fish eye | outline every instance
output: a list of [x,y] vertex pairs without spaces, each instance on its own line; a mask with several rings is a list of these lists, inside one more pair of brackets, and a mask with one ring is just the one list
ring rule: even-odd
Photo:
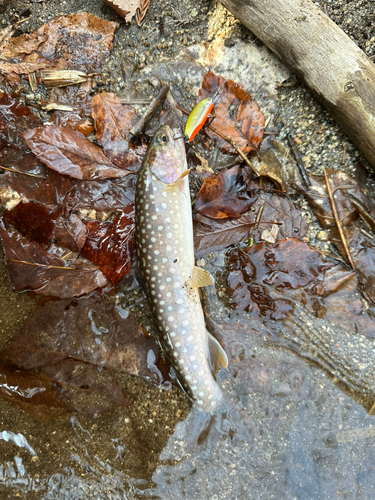
[[160,145],[164,145],[168,142],[168,138],[166,134],[162,133],[155,137],[155,142]]

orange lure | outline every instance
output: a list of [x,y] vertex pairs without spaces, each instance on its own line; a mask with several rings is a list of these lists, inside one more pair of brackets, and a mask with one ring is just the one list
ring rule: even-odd
[[214,106],[213,98],[206,98],[199,102],[194,108],[190,114],[187,120],[185,128],[185,133],[190,143],[196,135],[202,128]]

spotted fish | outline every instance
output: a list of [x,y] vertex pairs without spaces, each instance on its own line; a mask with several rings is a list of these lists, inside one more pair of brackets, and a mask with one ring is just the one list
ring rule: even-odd
[[227,356],[216,339],[207,332],[199,294],[199,287],[213,284],[213,279],[209,273],[195,266],[191,202],[184,140],[180,138],[175,138],[176,132],[166,125],[159,128],[152,141],[139,171],[136,190],[136,229],[138,249],[138,260],[161,342],[165,347],[178,373],[181,382],[189,395],[200,407],[210,412],[219,406],[222,399],[222,393],[211,372],[227,364]]

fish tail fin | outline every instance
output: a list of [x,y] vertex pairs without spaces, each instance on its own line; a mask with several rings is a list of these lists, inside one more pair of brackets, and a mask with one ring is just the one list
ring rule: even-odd
[[179,423],[177,427],[180,440],[185,441],[186,451],[190,452],[198,448],[202,454],[206,459],[210,459],[214,451],[220,443],[228,440],[249,445],[257,434],[257,429],[255,423],[249,414],[233,405],[229,399],[223,397],[220,405],[214,412],[210,413],[201,409],[194,405],[190,413],[185,421]]

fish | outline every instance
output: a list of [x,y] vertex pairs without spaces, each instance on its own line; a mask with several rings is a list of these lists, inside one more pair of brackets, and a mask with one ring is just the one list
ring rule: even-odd
[[163,345],[176,370],[181,384],[198,408],[211,412],[218,408],[223,398],[222,392],[214,377],[212,372],[228,365],[228,360],[225,352],[219,342],[207,331],[200,296],[199,287],[213,285],[213,278],[207,271],[195,266],[192,213],[185,145],[184,139],[179,131],[167,125],[161,125],[149,146],[138,173],[135,198],[135,218],[138,262],[157,329],[158,338]]

